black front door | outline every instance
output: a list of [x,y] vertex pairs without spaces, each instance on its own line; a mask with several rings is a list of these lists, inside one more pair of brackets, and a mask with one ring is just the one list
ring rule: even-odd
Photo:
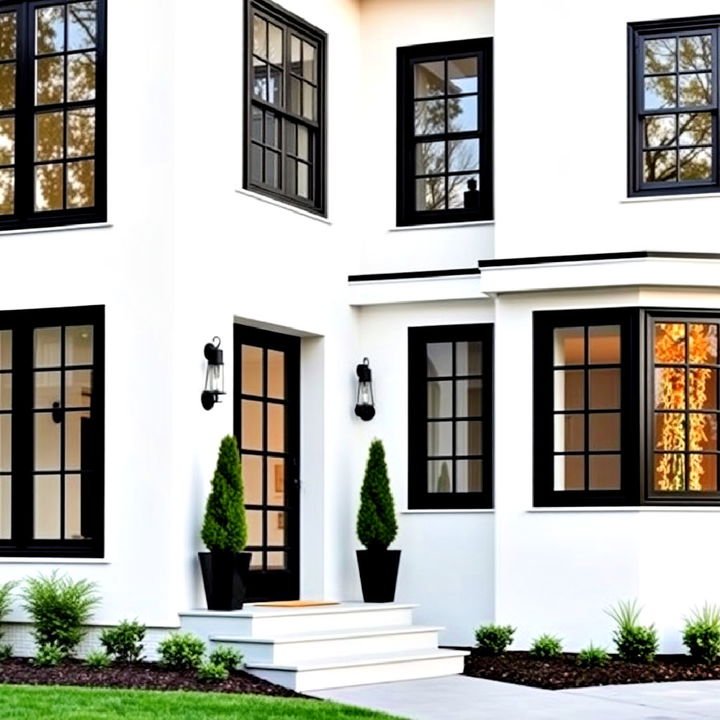
[[297,599],[299,595],[299,393],[300,386],[299,338],[236,325],[234,340],[234,428],[240,450],[248,521],[248,550],[252,553],[247,601]]

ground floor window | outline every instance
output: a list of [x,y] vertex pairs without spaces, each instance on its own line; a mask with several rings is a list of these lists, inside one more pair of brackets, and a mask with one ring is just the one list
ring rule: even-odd
[[409,507],[414,508],[435,508],[492,507],[492,325],[456,325],[456,326],[409,328]]
[[720,500],[718,477],[718,416],[720,412],[718,341],[720,313],[630,308],[584,311],[535,313],[535,505],[607,505],[649,503],[706,503]]
[[61,556],[100,557],[103,552],[103,452],[104,346],[103,307],[0,312],[0,556]]

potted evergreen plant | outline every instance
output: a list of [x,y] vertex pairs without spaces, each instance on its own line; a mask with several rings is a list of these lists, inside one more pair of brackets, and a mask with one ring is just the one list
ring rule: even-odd
[[384,448],[381,441],[376,439],[371,443],[361,491],[361,502],[357,519],[357,537],[366,549],[357,551],[357,557],[364,602],[392,602],[394,598],[401,551],[387,549],[398,533],[393,499],[388,478]]
[[228,435],[221,440],[216,469],[212,481],[212,488],[207,500],[201,536],[209,552],[198,552],[201,567],[208,609],[213,610],[232,610],[242,608],[246,591],[246,585],[251,553],[243,552],[247,538],[247,525],[239,451],[235,437]]

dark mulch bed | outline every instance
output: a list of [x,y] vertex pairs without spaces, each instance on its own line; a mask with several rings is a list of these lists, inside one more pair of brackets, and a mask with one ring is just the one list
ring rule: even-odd
[[87,686],[158,690],[208,691],[230,693],[250,693],[259,695],[300,698],[304,696],[283,687],[275,685],[241,671],[232,674],[227,680],[219,682],[201,682],[193,672],[167,670],[154,663],[139,663],[113,666],[103,669],[90,668],[79,661],[67,661],[54,668],[35,667],[29,659],[14,658],[0,664],[0,683],[9,684]]
[[465,662],[465,674],[470,676],[501,681],[553,690],[601,685],[696,680],[720,679],[720,662],[713,665],[694,664],[687,655],[659,655],[653,664],[634,664],[621,661],[614,655],[605,667],[593,668],[581,668],[576,663],[576,655],[568,653],[554,660],[541,660],[533,658],[526,652],[509,652],[499,657],[485,657],[472,650]]

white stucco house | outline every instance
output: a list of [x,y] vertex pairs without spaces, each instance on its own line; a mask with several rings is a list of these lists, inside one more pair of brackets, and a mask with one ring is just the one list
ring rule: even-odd
[[[679,650],[682,618],[693,605],[720,600],[715,548],[720,541],[718,330],[720,323],[720,129],[718,125],[720,14],[711,0],[637,0],[599,5],[531,0],[223,0],[211,6],[177,0],[0,1],[0,536],[0,582],[58,570],[99,584],[98,626],[137,616],[158,636],[180,625],[179,613],[204,604],[197,557],[200,522],[221,436],[233,431],[241,448],[253,559],[250,599],[359,600],[354,524],[367,448],[373,438],[383,439],[399,517],[398,603],[417,603],[414,621],[443,628],[441,645],[471,645],[475,626],[494,621],[517,625],[516,648],[543,631],[561,635],[570,650],[610,640],[611,621],[602,611],[620,599],[637,598],[660,631],[663,651]],[[217,337],[225,354],[225,394],[209,412],[199,402],[207,368],[202,348]],[[368,423],[355,416],[356,365],[369,358],[377,413]],[[25,614],[16,606],[10,635],[19,653],[32,653]]]

